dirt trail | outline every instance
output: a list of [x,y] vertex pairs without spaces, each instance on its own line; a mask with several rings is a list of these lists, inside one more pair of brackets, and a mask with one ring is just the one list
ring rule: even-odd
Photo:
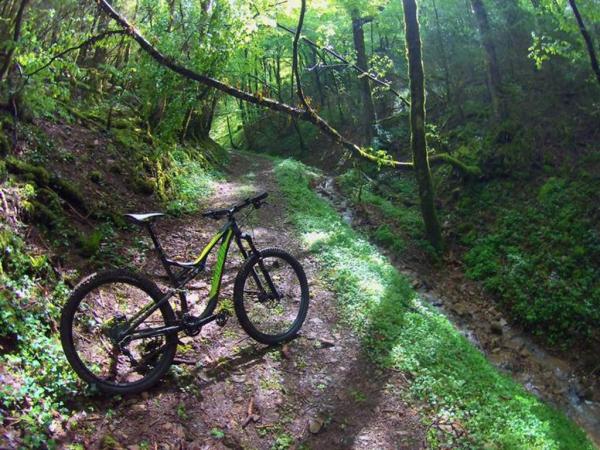
[[[411,449],[426,448],[425,429],[419,419],[419,407],[406,402],[406,383],[398,372],[379,370],[367,361],[355,336],[339,324],[334,295],[319,278],[319,266],[312,256],[303,250],[287,217],[284,201],[273,176],[271,162],[260,157],[235,154],[229,169],[228,181],[220,184],[209,205],[215,207],[227,205],[256,191],[269,191],[271,203],[257,212],[254,219],[241,221],[242,229],[253,234],[259,247],[277,246],[288,250],[298,258],[306,270],[311,289],[311,307],[300,337],[282,348],[270,348],[257,344],[245,335],[234,316],[223,329],[214,324],[209,325],[195,338],[183,337],[172,373],[156,387],[141,395],[122,398],[82,400],[78,411],[62,433],[62,444],[77,442],[88,448],[183,448],[196,449],[229,448],[260,449],[310,448]],[[163,221],[159,227],[159,234],[172,257],[191,259],[219,225],[196,217]],[[221,298],[232,299],[232,283],[240,263],[240,259],[232,259],[225,274]],[[191,302],[204,298],[208,290],[209,274],[190,287]],[[150,253],[142,265],[143,271],[152,274],[160,273],[154,258]]]

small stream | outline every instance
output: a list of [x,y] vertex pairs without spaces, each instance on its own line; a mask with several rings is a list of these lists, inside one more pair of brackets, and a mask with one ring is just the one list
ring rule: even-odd
[[[451,290],[445,289],[445,282],[437,283],[435,279],[428,282],[418,273],[404,262],[390,255],[390,259],[400,272],[407,276],[421,297],[445,315],[470,342],[485,354],[486,358],[500,370],[510,375],[524,386],[526,390],[563,411],[573,420],[586,430],[591,439],[600,447],[600,384],[594,375],[587,376],[576,373],[575,367],[576,359],[569,361],[553,356],[537,344],[523,331],[510,325],[493,303],[481,296],[475,295],[471,289],[466,301],[464,295],[444,295]],[[333,205],[347,224],[356,226],[358,220],[350,204],[338,190],[333,177],[327,177],[316,189],[318,194]]]

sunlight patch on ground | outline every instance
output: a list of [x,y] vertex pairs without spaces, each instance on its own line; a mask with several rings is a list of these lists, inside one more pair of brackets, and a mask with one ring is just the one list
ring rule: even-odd
[[307,233],[303,233],[302,236],[303,241],[310,249],[316,245],[324,243],[331,239],[332,233],[323,231],[312,231]]

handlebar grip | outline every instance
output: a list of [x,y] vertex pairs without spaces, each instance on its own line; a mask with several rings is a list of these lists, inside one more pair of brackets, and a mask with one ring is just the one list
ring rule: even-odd
[[261,205],[263,200],[267,198],[269,193],[264,192],[252,198],[248,198],[240,202],[228,209],[222,209],[210,210],[202,213],[202,217],[205,217],[217,220],[223,217],[234,214],[243,208],[250,205],[254,206],[255,208],[259,208]]
[[229,213],[230,212],[226,209],[219,209],[215,210],[210,210],[203,213],[202,212],[202,217],[205,217],[217,220],[223,217]]
[[268,197],[268,193],[267,192],[263,192],[263,193],[251,199],[252,202],[254,203],[265,199]]

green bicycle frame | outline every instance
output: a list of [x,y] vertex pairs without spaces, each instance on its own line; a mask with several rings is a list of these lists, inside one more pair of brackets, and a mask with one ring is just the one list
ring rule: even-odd
[[[196,321],[193,326],[201,326],[215,319],[213,313],[217,305],[224,268],[231,242],[235,238],[236,243],[243,257],[247,259],[248,253],[242,244],[242,240],[247,241],[252,252],[257,252],[250,236],[242,234],[234,218],[230,216],[229,220],[204,248],[194,262],[188,263],[182,263],[170,260],[166,256],[151,224],[147,225],[149,233],[173,287],[157,302],[150,302],[139,310],[129,321],[129,326],[119,334],[119,344],[125,344],[132,340],[167,334],[176,333],[185,329],[186,325],[181,323],[170,326],[155,328],[147,328],[136,333],[135,329],[166,302],[178,293],[181,303],[181,320],[188,311],[188,309],[184,286],[204,270],[208,256],[213,249],[220,243],[216,258],[208,299],[208,303],[204,313]],[[275,288],[268,274],[266,280],[273,293]],[[253,275],[258,285],[262,290],[262,284],[255,273]],[[175,274],[172,267],[177,267],[181,269],[180,274]]]

